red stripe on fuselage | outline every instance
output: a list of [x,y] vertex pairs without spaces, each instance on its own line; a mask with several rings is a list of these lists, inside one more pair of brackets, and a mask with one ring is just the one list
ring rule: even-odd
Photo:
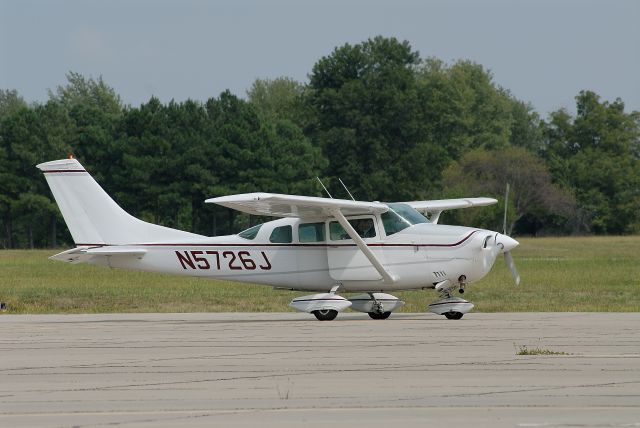
[[[201,243],[156,243],[134,244],[119,244],[115,245],[105,244],[83,244],[76,244],[76,246],[136,246],[177,247],[356,247],[356,244],[328,244],[324,243],[320,244],[296,244],[252,243],[211,243],[207,244]],[[421,244],[399,243],[390,244],[382,243],[372,243],[367,245],[371,247],[455,247],[467,241],[477,230],[471,232],[461,240],[455,243],[449,244]]]

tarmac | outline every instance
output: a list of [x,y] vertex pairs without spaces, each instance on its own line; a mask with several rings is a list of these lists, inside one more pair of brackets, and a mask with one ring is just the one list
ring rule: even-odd
[[[640,427],[640,313],[469,313],[459,322],[431,314],[393,314],[387,321],[372,320],[365,314],[341,313],[335,321],[321,322],[307,314],[289,313],[42,315],[0,315],[0,427],[72,427],[107,426],[127,427],[238,426],[283,427],[316,426],[447,427]],[[516,355],[523,347],[565,353],[553,355]]]

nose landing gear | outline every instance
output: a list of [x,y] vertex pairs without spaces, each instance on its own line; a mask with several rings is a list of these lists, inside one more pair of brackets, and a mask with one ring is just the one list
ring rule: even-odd
[[428,305],[427,311],[440,315],[444,315],[447,319],[458,320],[462,318],[464,314],[470,311],[474,306],[473,304],[462,298],[452,296],[452,291],[457,287],[460,294],[464,293],[466,285],[466,275],[460,275],[457,284],[453,284],[450,280],[446,280],[436,285],[436,289],[441,293],[441,299]]
[[466,275],[460,275],[460,277],[458,279],[459,289],[459,293],[462,294],[464,293],[466,284]]
[[458,312],[451,311],[449,312],[444,313],[444,314],[447,319],[457,320],[461,319],[464,314],[460,312]]

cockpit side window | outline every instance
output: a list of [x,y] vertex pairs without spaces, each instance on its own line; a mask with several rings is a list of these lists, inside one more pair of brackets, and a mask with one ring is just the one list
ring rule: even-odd
[[285,226],[282,226],[274,228],[271,234],[269,239],[271,243],[292,243],[292,228],[289,224]]
[[405,220],[393,211],[389,210],[381,215],[381,219],[387,236],[394,234],[403,230],[411,225],[410,223]]
[[350,239],[347,233],[337,221],[332,221],[329,225],[330,239],[333,241],[341,240]]
[[381,215],[381,219],[387,236],[394,234],[403,230],[410,226],[420,223],[428,223],[429,221],[417,211],[409,205],[401,203],[389,203],[388,205],[390,209]]
[[259,231],[263,224],[259,224],[243,231],[238,234],[241,237],[245,239],[252,240],[256,237]]
[[[374,222],[372,218],[361,218],[357,219],[352,219],[348,221],[361,238],[371,238],[376,236],[376,232]],[[351,239],[342,226],[337,221],[333,221],[329,223],[330,239],[334,241],[339,240]]]

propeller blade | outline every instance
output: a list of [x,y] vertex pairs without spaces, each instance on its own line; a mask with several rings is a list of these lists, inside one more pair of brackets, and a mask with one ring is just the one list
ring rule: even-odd
[[514,260],[513,259],[509,251],[505,251],[507,252],[504,252],[504,258],[507,265],[513,277],[516,284],[517,285],[519,285],[520,281],[520,276],[517,271]]

